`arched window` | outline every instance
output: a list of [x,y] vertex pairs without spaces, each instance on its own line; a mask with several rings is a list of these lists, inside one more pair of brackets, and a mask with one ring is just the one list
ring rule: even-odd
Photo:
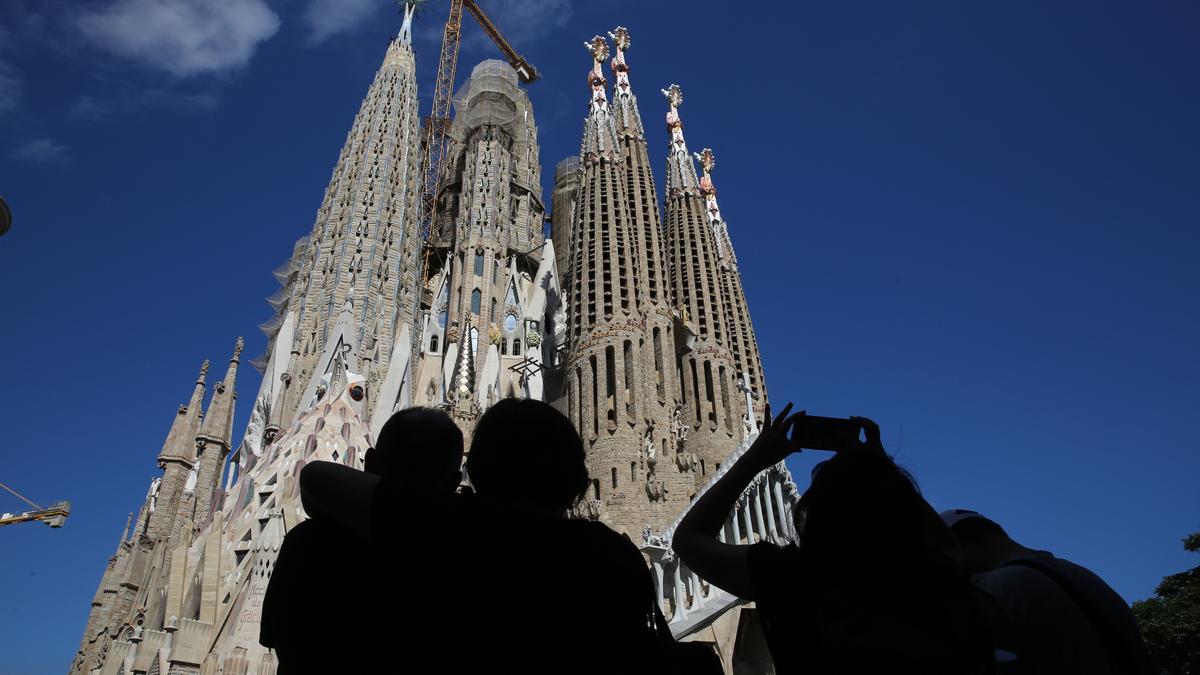
[[611,470],[612,487],[615,491],[618,485],[618,481],[617,470],[614,466]]
[[481,277],[483,276],[484,266],[484,258],[483,254],[477,252],[475,255],[474,265],[475,275]]
[[522,356],[521,345],[521,340],[518,338],[513,340],[513,355],[518,356]]
[[593,479],[593,498],[599,501],[600,497],[600,483],[599,479]]
[[429,348],[430,352],[437,353],[439,346],[439,336],[435,333],[430,340],[430,344]]
[[471,300],[471,312],[475,315],[479,315],[481,310],[481,291],[477,288],[472,291]]
[[497,304],[495,298],[491,298],[490,305],[489,315],[488,319],[489,323],[495,323],[495,317]]
[[630,478],[632,482],[636,482],[637,478],[637,462],[630,462]]
[[501,355],[508,355],[508,341],[504,339],[501,339],[500,344]]

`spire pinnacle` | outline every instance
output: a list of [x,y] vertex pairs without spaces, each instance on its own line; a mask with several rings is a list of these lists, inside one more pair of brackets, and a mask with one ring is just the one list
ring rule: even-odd
[[602,64],[609,54],[608,42],[601,36],[597,35],[590,40],[584,43],[585,48],[591,53],[593,60],[593,66],[588,76],[588,80],[592,93],[590,109],[593,113],[607,108],[607,101],[606,88],[607,82],[602,70]]
[[627,29],[618,25],[614,30],[608,33],[616,50],[616,54],[611,63],[612,70],[616,75],[615,91],[618,96],[630,94],[629,69],[625,59],[625,52],[631,47],[631,41]]
[[661,91],[669,103],[670,108],[666,116],[666,123],[670,138],[668,158],[667,185],[668,195],[677,192],[695,193],[698,183],[692,159],[688,152],[683,132],[683,125],[677,109],[683,102],[682,90],[676,83]]
[[403,11],[404,17],[402,25],[397,37],[402,46],[406,46],[411,48],[412,40],[412,21],[418,2],[414,0],[408,0],[403,3],[404,7]]
[[222,444],[228,449],[231,444],[230,436],[233,418],[237,370],[244,345],[244,338],[238,337],[224,380],[218,383],[207,413],[197,437],[204,440]]
[[201,425],[203,400],[205,392],[205,383],[210,363],[207,359],[202,364],[189,401],[186,405],[180,405],[158,458],[160,464],[165,460],[181,461],[190,464],[194,459],[194,439]]
[[703,175],[699,183],[699,191],[705,198],[708,221],[717,244],[718,254],[722,261],[732,261],[736,266],[736,260],[726,224],[721,215],[717,199],[717,191],[711,177],[712,170],[715,166],[715,157],[710,148],[704,148],[701,152],[695,153],[695,157],[701,167]]
[[587,77],[592,93],[581,146],[581,161],[593,165],[603,160],[616,161],[620,158],[616,128],[608,103],[606,90],[607,82],[602,70],[602,64],[609,54],[608,42],[601,36],[597,35],[584,44],[593,57],[593,65]]

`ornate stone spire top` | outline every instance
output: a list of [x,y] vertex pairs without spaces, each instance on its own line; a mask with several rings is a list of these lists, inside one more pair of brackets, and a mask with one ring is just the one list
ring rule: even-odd
[[721,217],[717,203],[717,192],[711,177],[712,170],[715,166],[715,158],[710,148],[705,148],[700,152],[694,155],[702,170],[703,176],[699,179],[700,193],[705,196],[708,207],[709,222],[720,221]]
[[591,165],[601,161],[616,161],[621,156],[617,147],[617,135],[616,128],[609,109],[606,91],[607,81],[602,71],[602,64],[609,54],[608,42],[602,37],[597,35],[584,44],[593,57],[593,65],[587,78],[592,93],[581,146],[580,160]]
[[418,3],[413,0],[404,1],[404,17],[402,26],[396,39],[403,45],[411,48],[412,38],[412,21],[414,13]]
[[616,82],[615,87],[618,95],[631,93],[628,73],[629,69],[625,59],[625,52],[629,49],[631,42],[629,34],[626,28],[619,26],[612,31],[608,33],[616,49],[616,54],[611,63],[612,70],[616,75]]
[[703,175],[699,183],[699,190],[705,199],[708,222],[712,229],[716,243],[720,260],[731,262],[736,265],[736,259],[728,232],[727,226],[721,214],[717,200],[717,191],[711,177],[711,173],[715,165],[715,157],[710,148],[705,148],[700,152],[694,154],[701,167]]
[[205,384],[207,374],[210,367],[210,361],[206,359],[203,362],[200,369],[197,381],[198,384]]
[[588,80],[592,93],[590,108],[592,113],[607,108],[607,101],[606,88],[607,82],[602,70],[602,64],[609,54],[609,48],[606,40],[602,36],[596,35],[589,41],[584,43],[586,48],[591,53],[593,60],[593,66],[588,76]]
[[669,103],[670,108],[666,116],[667,129],[670,135],[667,177],[667,187],[668,195],[679,191],[695,194],[698,183],[692,159],[688,152],[683,132],[683,125],[677,109],[683,102],[682,90],[676,83],[661,91]]
[[615,55],[611,62],[611,67],[615,75],[614,94],[613,100],[616,110],[614,115],[617,132],[623,137],[630,137],[643,141],[645,137],[644,129],[629,79],[629,67],[626,60],[626,54],[631,44],[630,35],[626,28],[619,26],[609,33],[615,48]]

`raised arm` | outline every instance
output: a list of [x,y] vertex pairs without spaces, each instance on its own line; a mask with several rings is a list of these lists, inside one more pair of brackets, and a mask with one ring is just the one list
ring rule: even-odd
[[305,465],[300,476],[301,498],[306,512],[312,517],[331,518],[365,538],[370,537],[371,503],[375,488],[380,480],[379,476],[360,471],[332,462],[316,461]]
[[805,412],[788,416],[793,406],[789,403],[777,418],[772,420],[768,404],[760,435],[722,478],[709,488],[689,510],[673,535],[672,546],[686,565],[704,579],[741,598],[754,600],[747,564],[747,546],[722,543],[717,536],[744,489],[759,472],[777,463],[800,448],[788,436],[790,429]]

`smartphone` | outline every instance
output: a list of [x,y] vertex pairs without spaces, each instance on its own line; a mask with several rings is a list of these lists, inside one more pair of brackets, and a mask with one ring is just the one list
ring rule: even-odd
[[798,442],[802,448],[809,449],[835,451],[849,449],[859,445],[860,424],[855,420],[807,415],[798,419],[791,433],[792,440]]

